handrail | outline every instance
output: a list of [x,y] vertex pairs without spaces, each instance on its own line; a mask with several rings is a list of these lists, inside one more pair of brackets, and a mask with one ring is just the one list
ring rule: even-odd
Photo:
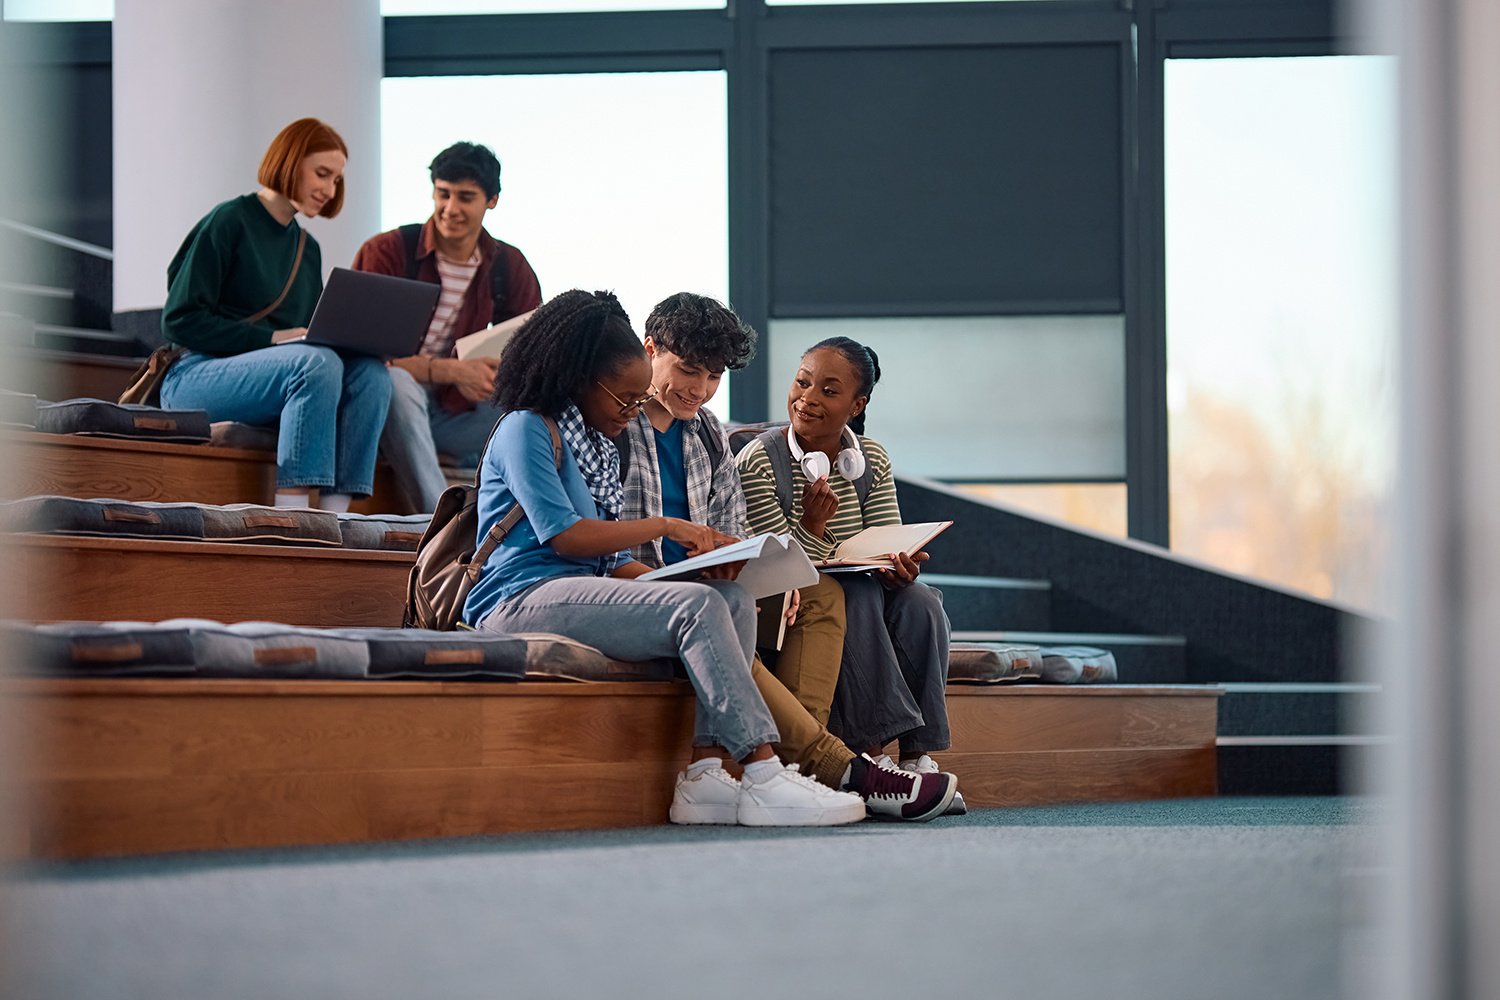
[[113,253],[111,249],[7,219],[0,219],[0,226],[63,248],[79,252],[102,259],[112,261]]

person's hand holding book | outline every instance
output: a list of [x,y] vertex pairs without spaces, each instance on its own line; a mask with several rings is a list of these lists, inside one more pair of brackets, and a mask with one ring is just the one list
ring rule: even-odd
[[915,581],[920,571],[920,563],[927,561],[930,555],[924,551],[919,551],[913,554],[898,552],[890,555],[893,565],[892,569],[880,569],[876,571],[876,576],[887,589],[900,589],[908,586]]

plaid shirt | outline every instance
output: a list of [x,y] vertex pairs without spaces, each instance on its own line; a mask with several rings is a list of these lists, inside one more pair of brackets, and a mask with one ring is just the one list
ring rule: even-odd
[[[723,429],[714,414],[701,409],[698,416],[684,423],[682,436],[689,520],[707,525],[725,534],[744,539],[748,533],[746,507],[737,469]],[[622,520],[662,516],[661,478],[653,429],[643,409],[625,431],[627,440],[620,442],[631,450],[630,465],[623,484],[624,498],[621,515]],[[700,420],[725,443],[717,467],[711,466],[711,457],[699,435]],[[633,554],[640,561],[653,568],[663,566],[660,538],[637,547]]]

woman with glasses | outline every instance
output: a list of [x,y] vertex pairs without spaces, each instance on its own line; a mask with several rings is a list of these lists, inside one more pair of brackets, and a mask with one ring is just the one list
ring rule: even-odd
[[[863,819],[866,806],[859,796],[821,785],[777,760],[772,746],[781,736],[754,678],[755,603],[747,592],[732,581],[644,582],[634,579],[649,570],[627,550],[658,539],[671,539],[694,555],[733,540],[708,527],[670,516],[619,521],[622,499],[616,439],[652,396],[650,363],[616,298],[610,293],[572,290],[545,303],[507,345],[499,366],[493,402],[504,412],[480,462],[479,539],[518,504],[524,515],[487,560],[465,604],[464,620],[480,629],[502,633],[547,632],[569,636],[619,660],[681,659],[697,696],[693,763],[679,780],[670,815],[673,822],[763,825],[835,825]],[[744,780],[718,779],[725,754],[743,764]],[[711,770],[714,794],[694,794]]]

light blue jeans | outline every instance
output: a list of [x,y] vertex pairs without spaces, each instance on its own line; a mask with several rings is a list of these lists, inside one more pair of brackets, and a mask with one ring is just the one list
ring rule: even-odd
[[374,357],[342,356],[326,347],[287,343],[223,358],[188,350],[166,373],[161,392],[163,407],[207,410],[210,421],[235,421],[254,425],[279,426],[277,457],[277,488],[315,487],[358,496],[371,494],[379,435],[387,413],[391,389],[384,362]]
[[483,630],[502,633],[551,632],[591,645],[611,658],[630,661],[680,656],[697,696],[694,746],[722,746],[738,761],[760,745],[779,742],[778,730],[750,674],[756,631],[756,604],[745,589],[730,581],[650,582],[579,576],[548,579],[504,601],[480,623]]
[[403,369],[392,365],[389,371],[392,387],[391,403],[380,443],[381,454],[391,466],[398,486],[410,504],[419,512],[431,513],[447,484],[437,457],[440,452],[449,455],[463,466],[476,466],[489,434],[501,416],[499,408],[486,403],[479,403],[473,411],[453,414],[443,409],[433,388],[418,382]]

